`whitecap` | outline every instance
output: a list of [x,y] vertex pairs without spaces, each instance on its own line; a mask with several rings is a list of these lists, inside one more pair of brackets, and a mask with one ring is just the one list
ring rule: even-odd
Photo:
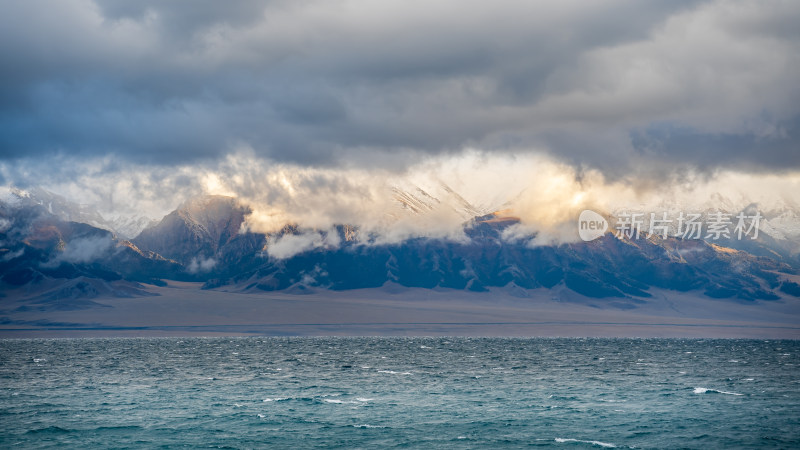
[[400,372],[389,370],[380,370],[377,372],[381,373],[394,374],[406,375],[410,375],[413,373],[409,372]]
[[264,414],[260,414],[260,412],[257,416],[260,418],[264,418],[267,416]]
[[289,400],[289,398],[281,397],[278,397],[274,398],[266,398],[262,401],[265,402],[277,402]]
[[322,399],[323,402],[334,404],[359,404],[359,402],[351,401],[347,401],[336,399]]
[[715,392],[717,392],[721,394],[731,395],[738,396],[744,396],[744,394],[740,393],[731,392],[723,391],[719,391],[719,390]]
[[578,443],[585,443],[594,445],[606,448],[614,448],[618,447],[614,444],[593,440],[584,440],[568,438],[555,438],[555,442],[562,443],[569,443],[573,442]]
[[352,427],[359,428],[363,428],[367,429],[374,428],[388,428],[385,426],[374,425],[366,424],[362,424],[360,425],[352,425]]
[[730,395],[739,396],[743,396],[744,394],[719,390],[700,387],[695,387],[693,391],[693,393],[697,394],[714,393]]
[[360,402],[367,402],[375,400],[372,398],[356,397],[356,400]]

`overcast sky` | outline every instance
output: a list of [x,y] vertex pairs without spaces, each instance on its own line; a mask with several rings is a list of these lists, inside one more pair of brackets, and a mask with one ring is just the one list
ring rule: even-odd
[[211,168],[242,150],[259,162],[301,168],[403,171],[429,158],[458,157],[467,149],[489,155],[542,155],[573,168],[577,176],[594,169],[610,180],[647,181],[686,172],[713,174],[720,169],[762,174],[800,171],[800,1],[492,1],[224,1],[211,0],[179,1],[0,0],[0,183],[24,185],[43,180],[73,181],[89,172],[101,175],[123,173],[126,167],[148,167],[158,175],[189,166]]

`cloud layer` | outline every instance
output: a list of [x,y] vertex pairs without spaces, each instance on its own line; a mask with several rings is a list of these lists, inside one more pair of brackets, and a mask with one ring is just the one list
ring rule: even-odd
[[[475,217],[493,213],[520,218],[520,224],[507,232],[506,238],[530,240],[534,233],[538,235],[533,245],[577,241],[576,219],[582,210],[591,209],[610,216],[622,210],[644,213],[723,211],[736,212],[753,206],[769,218],[787,221],[784,231],[797,228],[800,215],[800,171],[770,175],[726,170],[711,176],[699,171],[677,175],[660,183],[638,184],[611,178],[598,170],[581,169],[537,153],[510,155],[470,150],[454,155],[429,156],[401,171],[373,168],[311,167],[265,160],[250,150],[241,150],[212,165],[189,164],[170,168],[153,165],[125,164],[106,159],[91,162],[65,161],[59,164],[76,170],[71,178],[43,184],[44,188],[94,205],[105,218],[143,215],[158,220],[186,200],[201,194],[234,196],[251,210],[242,229],[264,233],[278,232],[287,224],[299,225],[300,235],[271,239],[269,253],[279,257],[316,247],[338,247],[337,225],[354,225],[360,242],[385,243],[422,236],[465,241],[463,224]],[[197,260],[193,270],[207,270],[215,261]],[[27,172],[31,180],[43,180],[39,172]],[[124,165],[125,170],[105,170]]]
[[[799,209],[800,137],[800,32],[800,3],[789,1],[561,1],[436,2],[343,0],[194,2],[186,7],[177,2],[62,0],[0,3],[4,9],[0,21],[0,185],[42,186],[79,202],[95,205],[106,217],[163,216],[185,200],[202,193],[234,195],[253,209],[245,227],[268,233],[292,222],[316,231],[273,243],[275,253],[331,244],[331,226],[352,223],[379,240],[392,241],[420,235],[462,239],[461,223],[475,216],[501,210],[521,218],[519,237],[537,230],[539,243],[576,239],[574,227],[567,226],[584,207],[606,212],[634,206],[645,211],[680,206],[706,208],[725,203],[725,208]],[[195,270],[206,270],[214,261],[197,261]]]
[[713,172],[718,169],[770,171],[800,169],[800,85],[795,81],[800,69],[800,5],[790,1],[639,2],[635,1],[578,2],[348,1],[199,1],[186,8],[175,2],[60,0],[40,2],[4,2],[0,26],[0,56],[3,62],[0,103],[0,164],[6,166],[4,183],[19,182],[9,167],[29,169],[54,157],[101,158],[171,167],[219,161],[244,146],[264,160],[307,167],[358,167],[403,171],[425,155],[455,154],[467,148],[510,154],[541,152],[580,169],[598,169],[609,177],[661,178],[687,168]]

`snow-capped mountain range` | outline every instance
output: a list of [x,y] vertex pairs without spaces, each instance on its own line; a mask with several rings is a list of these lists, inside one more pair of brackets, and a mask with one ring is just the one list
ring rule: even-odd
[[107,295],[139,295],[138,283],[160,283],[161,278],[205,282],[205,288],[242,292],[281,290],[301,292],[317,289],[353,289],[388,285],[481,291],[500,287],[524,298],[528,289],[566,289],[580,296],[626,302],[650,297],[649,287],[699,291],[708,296],[752,302],[777,300],[783,295],[800,295],[800,287],[790,280],[800,269],[795,228],[798,216],[793,208],[763,212],[765,219],[758,239],[709,241],[645,235],[635,239],[617,237],[611,232],[592,242],[570,242],[531,246],[531,239],[509,238],[508,230],[519,225],[519,218],[474,206],[449,188],[443,187],[444,199],[422,190],[394,190],[398,215],[423,215],[438,208],[447,208],[465,217],[462,226],[463,238],[452,239],[417,236],[398,242],[386,242],[353,224],[340,224],[324,230],[302,228],[302,224],[289,224],[271,233],[253,233],[243,226],[252,210],[235,198],[222,196],[197,196],[156,222],[149,223],[131,240],[98,212],[41,190],[7,190],[0,199],[0,290],[48,304]]

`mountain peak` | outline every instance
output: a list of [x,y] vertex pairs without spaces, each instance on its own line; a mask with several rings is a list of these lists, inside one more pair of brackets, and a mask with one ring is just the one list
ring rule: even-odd
[[212,195],[200,195],[192,197],[182,203],[178,206],[177,210],[191,212],[199,212],[218,207],[231,206],[235,206],[240,203],[237,198],[229,196],[219,195]]
[[238,235],[246,216],[251,211],[234,197],[215,195],[204,195],[191,198],[182,204],[174,211],[166,216],[158,223],[143,230],[133,241],[138,247],[152,250],[164,256],[185,262],[194,257],[213,257],[220,247]]

